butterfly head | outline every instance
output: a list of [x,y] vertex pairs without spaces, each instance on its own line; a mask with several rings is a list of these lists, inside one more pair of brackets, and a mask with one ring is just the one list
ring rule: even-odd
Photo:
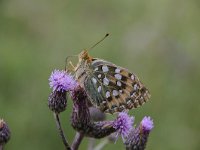
[[79,55],[79,62],[83,60],[88,61],[88,62],[92,61],[92,57],[90,56],[89,55],[87,50],[83,50]]
[[82,60],[89,62],[93,61],[92,60],[92,58],[93,57],[89,56],[88,51],[92,49],[106,38],[109,34],[107,33],[101,40],[96,43],[91,47],[87,50],[83,50],[79,55],[79,62],[84,61]]

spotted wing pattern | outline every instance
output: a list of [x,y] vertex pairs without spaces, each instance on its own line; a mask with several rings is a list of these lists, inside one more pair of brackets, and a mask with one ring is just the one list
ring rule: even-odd
[[127,109],[131,109],[136,108],[140,106],[146,102],[150,97],[150,95],[148,89],[140,82],[138,78],[135,74],[131,73],[126,69],[115,65],[112,63],[99,59],[93,59],[89,67],[87,74],[84,79],[84,85],[86,92],[90,99],[93,104],[101,110],[105,112],[111,113],[119,112],[123,111]]

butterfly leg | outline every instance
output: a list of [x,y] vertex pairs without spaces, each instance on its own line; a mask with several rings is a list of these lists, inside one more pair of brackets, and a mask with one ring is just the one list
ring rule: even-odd
[[73,71],[75,71],[75,67],[76,68],[71,61],[69,61],[69,65],[70,65]]
[[66,70],[70,71],[74,71],[73,72],[75,71],[75,67],[70,60],[69,62],[65,64],[65,70],[68,71]]

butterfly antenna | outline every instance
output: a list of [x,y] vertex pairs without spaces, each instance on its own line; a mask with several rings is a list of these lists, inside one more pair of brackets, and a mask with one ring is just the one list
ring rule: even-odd
[[102,42],[105,38],[109,36],[109,33],[107,33],[101,40],[96,43],[91,47],[88,49],[88,51],[92,49],[97,45]]

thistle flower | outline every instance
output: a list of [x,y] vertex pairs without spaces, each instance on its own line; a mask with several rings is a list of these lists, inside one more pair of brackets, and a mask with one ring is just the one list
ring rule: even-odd
[[8,142],[10,138],[10,134],[11,134],[9,129],[6,123],[7,122],[4,122],[1,118],[0,120],[0,145],[3,145]]
[[130,117],[127,113],[123,112],[121,112],[120,114],[119,112],[118,118],[114,121],[113,126],[116,130],[117,128],[117,135],[119,134],[121,135],[123,140],[125,140],[125,138],[126,138],[133,127],[134,117]]
[[59,113],[65,110],[67,105],[67,97],[66,92],[69,91],[73,90],[78,84],[77,83],[73,78],[71,75],[70,75],[65,71],[54,70],[51,75],[49,79],[49,84],[50,86],[53,90],[48,99],[48,105],[50,109],[51,110],[56,113]]
[[150,117],[144,117],[140,124],[137,128],[133,129],[132,129],[125,142],[126,150],[143,150],[145,149],[149,134],[151,130],[152,130],[154,126],[153,127],[153,122]]
[[65,71],[54,70],[51,75],[49,79],[49,83],[50,87],[54,90],[52,91],[70,91],[74,89],[77,85],[77,83],[70,74],[69,74]]
[[141,122],[141,125],[143,129],[143,132],[148,133],[153,129],[154,125],[153,126],[153,121],[150,117],[146,117],[146,115]]

